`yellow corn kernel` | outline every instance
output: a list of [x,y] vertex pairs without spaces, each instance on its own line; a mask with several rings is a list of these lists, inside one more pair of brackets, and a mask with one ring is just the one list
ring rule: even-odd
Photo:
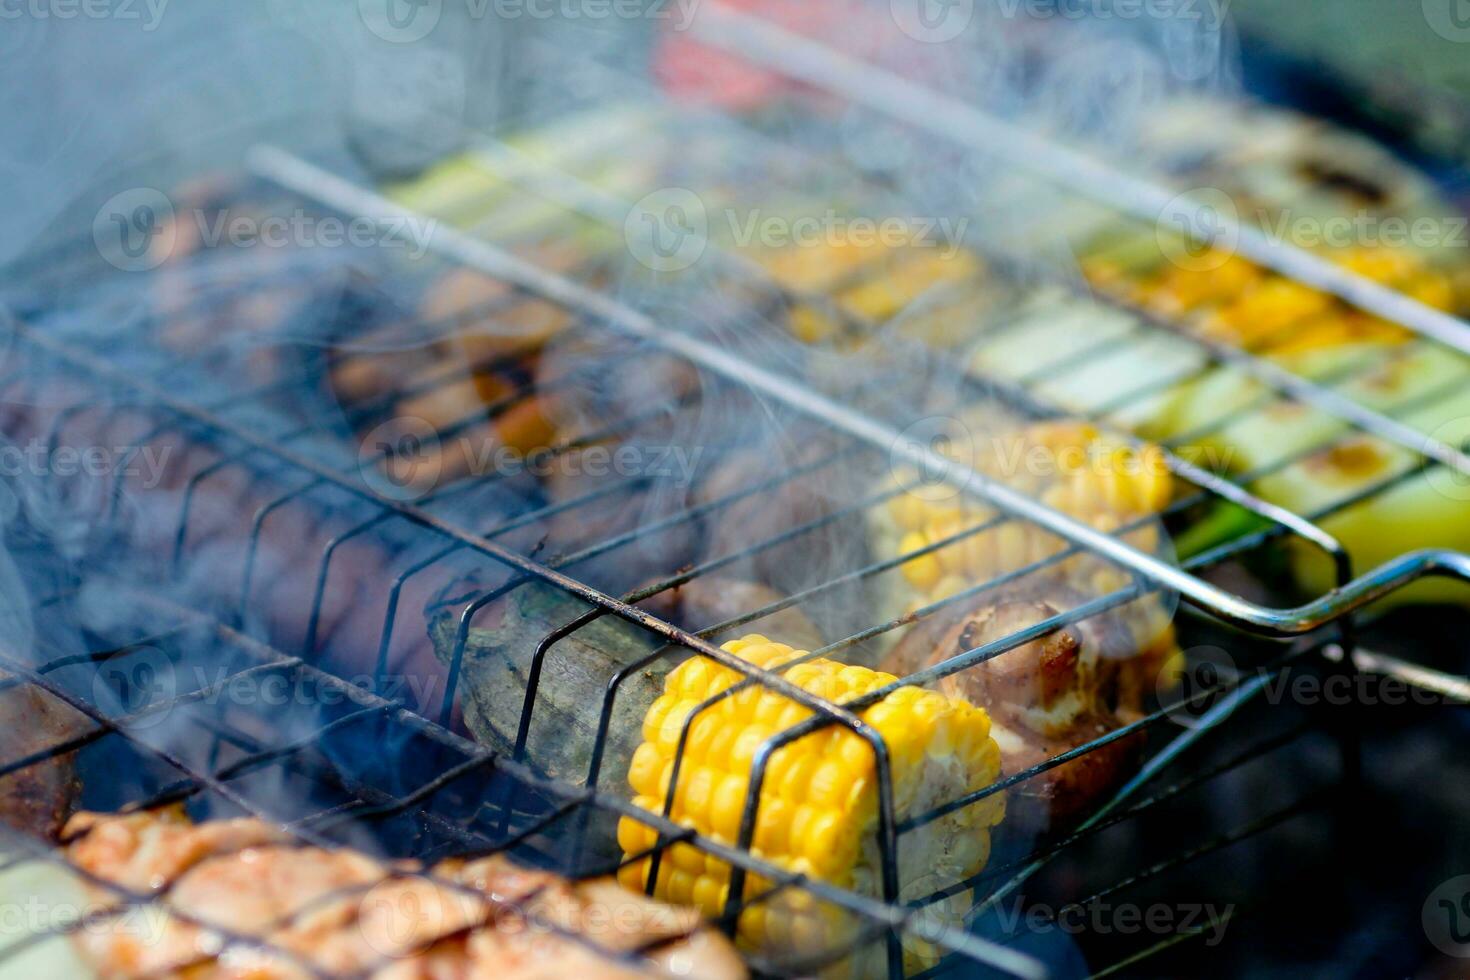
[[693,888],[692,903],[703,914],[710,917],[718,916],[723,912],[728,894],[728,885],[706,875],[699,878]]
[[[915,589],[925,591],[933,586],[943,574],[943,566],[935,553],[929,553],[912,559],[901,566],[904,576]],[[929,542],[926,535],[916,531],[905,534],[900,543],[899,548],[901,554],[908,554],[928,546]]]
[[658,783],[665,759],[651,742],[645,742],[634,752],[629,772],[629,782],[637,793],[646,796],[657,796],[660,789]]
[[739,828],[748,788],[748,780],[743,776],[731,773],[724,776],[716,789],[710,816],[710,824],[713,832],[733,841],[737,839]]
[[617,833],[617,837],[619,845],[625,853],[636,853],[645,849],[651,845],[656,834],[644,824],[630,817],[624,817],[619,822]]

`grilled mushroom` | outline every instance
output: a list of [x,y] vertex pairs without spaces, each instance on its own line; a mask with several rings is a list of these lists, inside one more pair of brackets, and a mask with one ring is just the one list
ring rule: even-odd
[[[1072,624],[941,679],[937,688],[952,696],[965,698],[991,712],[1006,773],[1020,772],[1104,735],[1140,716],[1145,695],[1155,689],[1159,672],[1170,669],[1175,650],[1171,628],[1155,634],[1150,607],[1133,605]],[[1015,634],[1078,606],[1083,598],[1059,586],[1048,586],[1030,595],[1019,593],[924,621],[895,647],[886,666],[897,674],[922,669]],[[1135,760],[1142,745],[1141,732],[1102,745],[1073,760],[1024,780],[1013,793],[1012,826],[1027,830],[1057,829],[1073,824],[1117,784]]]

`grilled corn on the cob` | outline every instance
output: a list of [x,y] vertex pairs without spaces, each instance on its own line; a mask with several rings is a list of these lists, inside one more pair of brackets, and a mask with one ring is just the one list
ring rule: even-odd
[[[628,776],[638,806],[659,813],[672,791],[672,819],[730,845],[737,842],[755,753],[763,743],[811,715],[811,710],[760,686],[750,686],[704,711],[691,727],[676,787],[669,786],[681,727],[696,705],[740,682],[739,672],[697,656],[673,670],[644,720],[644,740],[633,756]],[[829,726],[774,751],[760,790],[752,853],[783,868],[864,893],[877,894],[881,888],[880,852],[875,831],[879,814],[878,771],[871,745],[846,728]],[[883,738],[889,756],[895,809],[900,820],[989,785],[1000,775],[1000,757],[987,713],[963,700],[916,688],[899,688],[861,713]],[[955,883],[979,871],[989,858],[991,829],[1004,817],[1004,795],[995,794],[904,834],[898,857],[901,898],[912,899],[925,882]],[[852,938],[852,924],[834,907],[821,905],[797,890],[784,890],[743,910],[737,927],[740,941],[768,952],[835,948]],[[688,845],[674,844],[662,859],[652,894],[671,903],[695,905],[710,916],[722,913],[729,891],[730,867]],[[838,703],[893,684],[895,676],[821,658],[790,666],[784,676],[803,690]],[[724,644],[724,649],[764,669],[775,669],[807,654],[757,634]],[[657,842],[653,828],[626,817],[619,826],[619,843],[630,858],[642,855]],[[651,861],[646,857],[626,865],[619,878],[631,889],[645,888]],[[745,884],[745,899],[760,897],[773,884],[752,875]],[[922,967],[933,955],[909,942],[910,967]],[[843,968],[861,974],[865,964],[852,963]]]
[[[1152,552],[1166,544],[1155,522],[1147,520],[1169,504],[1174,484],[1161,450],[1152,446],[1135,447],[1085,422],[1059,421],[1038,423],[994,440],[994,445],[975,444],[972,463],[981,472],[1099,530],[1109,532],[1137,524],[1122,535],[1129,544]],[[893,613],[910,612],[1055,555],[1066,548],[1064,539],[1015,519],[963,537],[968,530],[999,518],[999,512],[979,501],[957,495],[936,499],[901,473],[891,478],[902,489],[870,512],[870,537],[879,556],[890,558],[932,549],[901,564],[902,585],[888,590],[900,596]],[[1078,555],[1047,570],[1084,592],[1099,596],[1124,584],[1117,569]],[[1136,621],[1140,649],[1167,639],[1169,616],[1161,609]]]

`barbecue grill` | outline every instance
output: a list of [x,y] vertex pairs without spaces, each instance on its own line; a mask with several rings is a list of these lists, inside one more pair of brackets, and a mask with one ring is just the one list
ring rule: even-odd
[[[1403,420],[1414,405],[1376,411],[1342,394],[1351,373],[1319,383],[1113,295],[1101,302],[1136,320],[1129,332],[1066,351],[1021,379],[950,370],[907,346],[873,362],[819,354],[798,370],[789,339],[771,336],[775,313],[813,304],[857,335],[879,330],[826,295],[795,291],[719,247],[682,281],[602,254],[569,266],[490,230],[435,221],[329,159],[264,143],[190,202],[203,212],[360,224],[378,234],[320,255],[212,246],[155,258],[129,249],[126,221],[156,219],[149,196],[125,197],[120,252],[89,230],[12,265],[0,379],[8,437],[40,446],[39,479],[18,481],[7,505],[11,557],[26,588],[0,661],[7,691],[36,689],[76,714],[74,725],[0,765],[0,779],[74,759],[87,810],[145,810],[182,801],[198,819],[244,813],[284,826],[304,844],[420,860],[499,853],[584,881],[648,862],[647,894],[685,847],[725,866],[730,883],[714,925],[734,935],[744,914],[797,896],[846,923],[840,941],[743,952],[755,972],[789,977],[860,964],[901,977],[916,950],[938,949],[922,976],[1144,971],[1194,954],[1213,928],[1192,918],[1147,941],[1118,928],[1068,929],[1076,911],[1130,895],[1204,904],[1216,896],[1168,892],[1179,872],[1300,821],[1332,827],[1343,855],[1364,846],[1355,801],[1363,792],[1362,707],[1281,704],[1272,685],[1304,673],[1357,685],[1364,674],[1393,681],[1433,704],[1470,700],[1459,664],[1393,656],[1363,642],[1356,614],[1424,577],[1470,578],[1470,557],[1450,549],[1416,552],[1376,568],[1357,568],[1323,521],[1436,468],[1470,476],[1466,447],[1428,438]],[[895,635],[1072,561],[1110,584],[1054,614],[903,676],[890,687],[934,685],[1085,622],[1176,598],[1193,668],[1144,715],[986,785],[901,814],[884,740],[863,716],[890,688],[849,699],[822,697],[719,646],[800,609],[829,641],[805,654],[869,664]],[[1161,513],[1106,532],[937,450],[896,393],[939,377],[963,404],[1029,422],[1080,416],[1049,398],[1073,370],[1163,340],[1190,350],[1186,372],[1129,393],[1139,399],[1212,369],[1233,367],[1276,397],[1335,417],[1343,440],[1367,434],[1413,453],[1417,465],[1327,509],[1297,514],[1250,489],[1262,473],[1223,475],[1163,446],[1178,492]],[[624,783],[629,751],[613,734],[646,709],[639,683],[699,654],[809,711],[753,762],[752,786],[768,776],[773,750],[816,730],[847,728],[878,758],[877,880],[868,894],[784,868],[754,847],[761,795],[747,793],[734,840],[699,830],[634,803]],[[1196,206],[1152,184],[787,30],[714,4],[694,29],[700,39],[960,150],[1010,153],[1076,194],[1151,223],[1175,212],[1200,236]],[[669,493],[665,476],[645,471],[547,496],[522,470],[460,471],[443,449],[626,374],[635,392],[596,402],[595,422],[554,434],[535,458],[550,468],[596,445],[685,451],[702,475],[745,448],[719,421],[767,417],[803,445],[707,498]],[[914,890],[903,841],[935,822],[1135,737],[1148,744],[1143,762],[1075,827],[1001,841],[975,876],[932,875]],[[1055,537],[1050,553],[915,610],[890,614],[852,600],[853,590],[896,580],[905,564],[1012,523]],[[1422,347],[1470,353],[1464,321],[1240,225],[1222,229],[1251,260],[1410,330]],[[898,493],[872,478],[912,469],[995,512],[945,540],[888,558],[834,546]],[[748,121],[660,105],[662,132],[697,161],[736,145],[768,162],[773,183],[816,172],[890,208],[902,193]],[[348,371],[431,349],[533,307],[566,318],[557,338],[579,352],[559,373],[539,369],[524,347],[450,358],[364,391],[343,392]],[[592,227],[619,241],[634,204],[571,174],[523,165],[494,133],[462,131],[464,145],[512,167],[517,192],[557,210],[548,241]],[[818,576],[712,621],[689,622],[670,605],[695,584],[795,547],[831,554]],[[495,733],[481,723],[479,631],[524,595],[548,596],[545,628],[522,641],[498,696],[519,706]],[[711,556],[679,545],[726,515],[788,509],[786,493],[806,480],[833,486],[833,507]],[[1289,543],[1319,553],[1337,587],[1293,605],[1243,572]],[[1252,529],[1176,561],[1147,530],[1180,532],[1221,501],[1254,515]],[[593,667],[595,697],[573,719],[545,692],[571,661],[614,634],[627,644]],[[416,301],[434,282],[464,269],[497,286],[493,296],[434,319]],[[405,408],[493,373],[499,387],[458,414],[405,424]],[[0,970],[116,913],[76,916],[0,948]],[[66,864],[66,851],[13,834],[4,871],[36,861]],[[984,285],[1034,285],[1034,271],[988,252]],[[1093,407],[1083,418],[1137,448],[1145,443],[1115,425],[1123,398]],[[632,967],[689,932],[605,955]],[[652,832],[652,846],[626,855],[618,824],[629,819]],[[1007,917],[1023,896],[1057,901],[1023,928]],[[379,246],[404,229],[423,230],[424,255]],[[1211,793],[1265,782],[1272,788],[1225,808]],[[567,930],[510,901],[499,913],[557,933]],[[128,908],[168,901],[96,881]],[[1305,757],[1310,777],[1269,779],[1260,772]],[[980,352],[1009,329],[1003,316],[974,331]],[[724,699],[716,694],[682,720],[680,754],[701,714]],[[1047,285],[1092,300],[1086,285],[1049,275]],[[228,947],[268,945],[250,933],[223,934]],[[97,450],[105,473],[66,469]]]

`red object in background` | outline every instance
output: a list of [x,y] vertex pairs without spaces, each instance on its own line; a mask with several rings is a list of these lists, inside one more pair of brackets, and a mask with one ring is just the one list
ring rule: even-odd
[[[688,31],[669,29],[659,38],[653,60],[654,74],[660,85],[676,100],[714,106],[737,113],[756,110],[782,95],[800,89],[802,85],[781,74],[758,67],[745,59],[695,39]],[[855,0],[718,0],[721,6],[747,13],[862,58],[893,42],[897,29],[893,22],[879,17],[872,6]]]

